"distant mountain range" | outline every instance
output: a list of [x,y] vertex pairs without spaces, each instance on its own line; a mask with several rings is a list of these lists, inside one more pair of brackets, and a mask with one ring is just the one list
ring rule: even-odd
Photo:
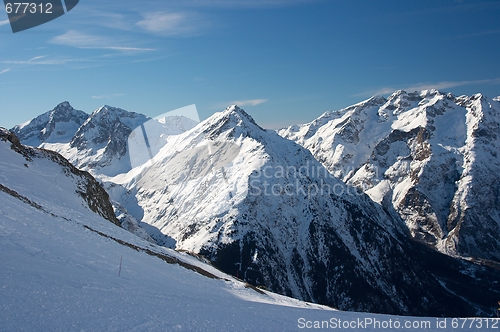
[[24,144],[48,149],[59,152],[78,168],[88,171],[95,175],[102,176],[113,176],[127,172],[132,168],[131,160],[127,143],[129,136],[133,130],[147,123],[149,131],[169,135],[179,134],[197,124],[189,119],[176,116],[159,119],[153,119],[147,116],[106,105],[99,108],[90,114],[75,109],[67,102],[62,102],[53,109],[23,124],[15,126],[12,130]]
[[[348,310],[431,316],[488,315],[499,294],[497,282],[499,277],[498,246],[498,177],[485,171],[499,164],[494,155],[498,129],[498,101],[479,96],[455,97],[432,91],[408,94],[399,90],[388,99],[376,97],[338,112],[330,112],[309,124],[295,126],[276,132],[263,129],[245,112],[234,105],[191,128],[184,126],[164,134],[155,157],[133,169],[127,141],[132,133],[151,118],[105,105],[88,116],[65,103],[33,120],[12,129],[22,142],[56,150],[78,167],[89,171],[99,179],[113,200],[117,211],[137,229],[146,230],[158,243],[204,255],[217,267],[250,283],[287,295]],[[487,194],[482,196],[477,193],[482,185]],[[450,214],[456,219],[443,221]]]

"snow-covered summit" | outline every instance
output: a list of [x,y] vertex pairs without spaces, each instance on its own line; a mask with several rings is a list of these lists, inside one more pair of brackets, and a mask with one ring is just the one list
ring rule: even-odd
[[77,129],[86,121],[89,115],[82,111],[76,110],[71,106],[69,102],[65,101],[57,105],[54,109],[43,114],[23,124],[15,126],[12,130],[24,144],[36,147],[45,142],[52,143],[68,143],[72,138]]
[[221,112],[217,112],[204,122],[203,130],[209,138],[216,138],[223,134],[227,137],[237,137],[241,135],[250,137],[253,136],[259,136],[261,132],[266,131],[260,127],[248,113],[236,105],[231,105]]
[[[68,102],[63,102],[52,110],[24,124],[17,126],[12,129],[24,144],[49,149],[60,153],[78,167],[90,172],[97,177],[104,176],[114,176],[129,171],[132,167],[128,142],[129,136],[134,130],[143,126],[147,127],[151,142],[164,141],[166,136],[179,134],[195,126],[197,122],[182,116],[165,117],[158,119],[153,119],[142,114],[127,111],[120,108],[107,105],[98,108],[89,115],[81,111],[74,110]],[[156,142],[161,146],[161,142]]]
[[144,115],[109,106],[103,106],[94,111],[84,123],[79,127],[71,141],[69,146],[43,146],[46,148],[64,151],[71,156],[70,160],[82,168],[91,171],[95,174],[114,175],[124,172],[131,168],[128,154],[127,143],[128,137],[134,128],[135,128],[152,119]]

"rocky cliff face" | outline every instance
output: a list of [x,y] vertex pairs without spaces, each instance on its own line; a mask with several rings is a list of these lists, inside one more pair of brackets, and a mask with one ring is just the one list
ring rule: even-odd
[[[68,153],[74,155],[70,160],[81,168],[91,171],[96,174],[102,174],[112,176],[130,169],[131,168],[127,145],[128,138],[133,129],[150,120],[150,118],[141,114],[126,111],[122,109],[109,106],[103,106],[92,113],[89,117],[78,129],[74,135],[69,145]],[[51,148],[51,146],[46,145],[45,148]]]
[[500,172],[500,160],[497,155],[500,145],[500,102],[496,99],[490,99],[480,95],[456,97],[433,90],[411,93],[397,91],[388,98],[376,97],[337,112],[329,112],[309,124],[293,126],[279,131],[280,135],[293,140],[310,150],[316,158],[333,174],[344,181],[361,189],[395,215],[399,215],[405,222],[413,238],[432,246],[447,254],[489,260],[500,261],[500,240],[497,235],[500,231]]
[[[132,135],[139,135],[141,140],[145,131],[155,153],[164,143],[167,136],[181,133],[195,126],[198,123],[183,116],[168,116],[157,120],[141,114],[106,105],[97,109],[89,115],[81,111],[76,110],[67,102],[63,102],[53,109],[24,124],[15,126],[12,130],[24,144],[58,152],[78,168],[89,172],[96,177],[112,177],[126,172],[149,158],[140,158],[147,146],[133,145],[134,150],[130,152],[129,140]],[[131,156],[139,159],[134,160]]]
[[76,110],[66,101],[56,106],[53,110],[47,112],[23,124],[15,126],[12,130],[24,144],[37,147],[43,143],[66,143],[70,142],[78,128],[88,119],[89,115],[82,111]]

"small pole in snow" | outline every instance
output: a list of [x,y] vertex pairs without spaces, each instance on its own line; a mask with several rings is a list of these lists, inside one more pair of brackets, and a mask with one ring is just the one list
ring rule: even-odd
[[120,277],[121,273],[122,261],[122,257],[121,255],[119,269],[118,277]]

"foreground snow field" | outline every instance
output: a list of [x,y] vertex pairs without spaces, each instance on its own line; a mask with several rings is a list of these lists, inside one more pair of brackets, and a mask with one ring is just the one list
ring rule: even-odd
[[[347,325],[354,330],[386,330],[390,327],[418,326],[415,330],[438,331],[437,325],[446,322],[451,329],[452,319],[416,318],[342,312],[265,292],[261,294],[242,283],[185,254],[158,247],[139,239],[84,208],[66,212],[54,206],[52,213],[61,215],[56,217],[35,208],[4,192],[0,192],[0,312],[0,330],[5,331],[237,331],[282,331],[309,330],[309,327],[322,326],[328,329]],[[107,235],[153,252],[166,254],[202,268],[220,279],[206,276],[176,264],[169,264],[159,258],[123,245],[101,234]],[[482,319],[482,323],[488,322],[491,328],[495,321]]]

